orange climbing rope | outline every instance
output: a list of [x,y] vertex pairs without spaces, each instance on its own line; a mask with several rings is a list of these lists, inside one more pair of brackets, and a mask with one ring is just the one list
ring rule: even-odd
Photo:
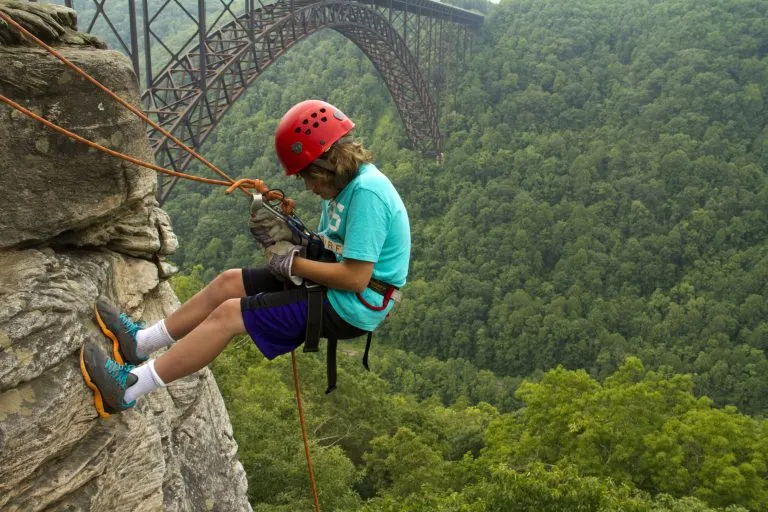
[[292,360],[293,380],[297,395],[297,407],[298,407],[300,423],[308,469],[310,479],[310,483],[313,493],[314,507],[316,511],[320,510],[314,475],[305,424],[304,421],[303,407],[301,399],[299,379],[296,358],[295,349],[291,353]]
[[[271,190],[260,179],[244,179],[234,180],[203,157],[116,94],[20,25],[0,9],[0,18],[25,36],[38,44],[85,79],[93,84],[155,129],[171,140],[227,181],[217,180],[199,177],[163,168],[152,163],[146,162],[102,146],[51,122],[0,94],[0,101],[57,132],[112,156],[158,172],[182,178],[214,185],[227,186],[225,193],[229,194],[237,188],[249,195],[248,189],[253,189],[264,195],[266,200],[280,200],[283,212],[292,216],[295,204],[293,200],[285,197],[281,191]],[[305,424],[298,374],[295,350],[291,352],[293,373],[300,424],[309,473],[315,511],[320,512],[318,495],[315,482]]]
[[194,176],[163,168],[154,164],[140,160],[125,154],[112,150],[82,137],[59,126],[47,120],[6,97],[0,94],[0,101],[8,105],[29,117],[40,122],[49,128],[55,131],[98,150],[120,159],[166,174],[214,185],[231,186],[231,182],[216,180]]
[[188,152],[212,170],[232,183],[235,181],[214,165],[186,145],[166,130],[153,121],[142,112],[126,101],[55,50],[33,34],[27,30],[5,13],[0,10],[0,18],[21,32],[82,77],[97,87],[148,124]]
[[[271,192],[261,180],[234,180],[221,170],[169,132],[152,120],[142,112],[105,86],[82,69],[30,32],[1,10],[0,18],[40,46],[75,72],[133,113],[143,121],[178,145],[206,166],[227,180],[235,188],[239,188],[248,195],[251,193],[246,190],[249,184],[258,191],[263,194]],[[113,156],[127,160],[132,157],[123,158],[125,155],[104,148],[83,138],[79,138],[63,129],[57,129],[47,123],[45,124],[51,128],[99,150],[104,151]],[[133,162],[156,171],[175,176],[213,184],[223,184],[220,182],[204,181],[205,179],[174,171],[160,170],[152,164],[148,165],[140,161]],[[276,191],[267,196],[268,200],[280,199],[284,212],[289,215],[293,213],[293,202]],[[11,101],[0,95],[3,102],[13,106]],[[229,193],[234,189],[230,187],[226,192]]]
[[262,180],[254,179],[241,179],[234,181],[227,181],[210,179],[170,170],[105,147],[76,134],[38,115],[3,95],[0,95],[0,101],[29,117],[40,122],[52,130],[64,135],[93,148],[112,156],[161,173],[185,179],[214,185],[227,186],[225,193],[229,194],[236,189],[253,189],[264,195],[267,201],[280,200],[283,211],[290,216],[293,212],[296,204],[292,199],[284,197],[283,193],[278,190],[270,190]]

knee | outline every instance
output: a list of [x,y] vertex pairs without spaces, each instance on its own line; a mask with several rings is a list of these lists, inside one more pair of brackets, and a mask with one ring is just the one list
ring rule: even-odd
[[218,275],[214,280],[213,285],[226,297],[230,297],[234,298],[243,296],[245,292],[243,283],[242,272],[240,269],[229,269]]
[[209,315],[208,319],[214,322],[223,329],[233,333],[242,331],[243,327],[242,315],[239,298],[232,298],[224,301]]

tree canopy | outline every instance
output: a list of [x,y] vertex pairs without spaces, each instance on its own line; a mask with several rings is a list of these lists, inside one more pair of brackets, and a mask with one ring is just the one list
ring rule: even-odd
[[[308,400],[324,507],[333,510],[485,511],[498,510],[766,510],[766,414],[768,410],[768,130],[768,4],[760,0],[504,0],[498,5],[455,4],[489,13],[468,60],[448,74],[439,101],[446,159],[443,165],[410,149],[396,109],[375,69],[359,49],[336,33],[316,33],[270,67],[230,111],[204,148],[204,155],[236,176],[261,178],[297,199],[300,215],[310,226],[319,219],[319,201],[279,172],[271,139],[279,117],[294,103],[315,96],[343,108],[402,195],[412,220],[413,252],[405,300],[377,333],[372,375],[361,371],[353,358],[343,358],[339,390],[324,398],[322,359],[300,357],[306,385],[319,391]],[[232,416],[256,511],[310,509],[300,449],[285,443],[295,430],[286,359],[265,363],[244,340],[214,366]],[[185,272],[176,282],[188,293],[226,268],[259,264],[262,260],[248,236],[246,203],[199,185],[183,183],[166,205],[182,244],[174,260]]]

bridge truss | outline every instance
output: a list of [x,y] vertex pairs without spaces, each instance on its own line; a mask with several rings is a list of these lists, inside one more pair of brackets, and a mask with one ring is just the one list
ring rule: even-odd
[[[144,111],[170,133],[197,151],[232,105],[271,63],[275,62],[294,45],[321,29],[334,29],[357,45],[372,62],[391,94],[413,148],[439,155],[441,146],[438,118],[439,96],[447,73],[454,71],[471,50],[471,35],[483,22],[482,15],[430,0],[278,0],[268,4],[257,0],[117,0],[120,10],[109,9],[108,0],[64,0],[65,5],[77,9],[81,17],[79,29],[101,35],[110,45],[128,55],[143,86],[142,102]],[[194,158],[155,129],[150,129],[149,138],[158,164],[183,172]],[[157,198],[164,203],[178,179],[161,175]],[[183,41],[171,36],[169,27],[178,26],[180,18],[188,30]],[[117,28],[127,25],[128,33]]]

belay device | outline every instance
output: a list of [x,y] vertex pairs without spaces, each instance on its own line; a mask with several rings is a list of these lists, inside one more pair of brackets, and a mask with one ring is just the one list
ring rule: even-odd
[[284,222],[300,240],[300,245],[306,249],[306,258],[317,261],[334,262],[337,261],[334,253],[326,249],[320,236],[310,229],[295,215],[286,215],[266,201],[261,193],[253,193],[250,210],[252,214],[256,213],[259,208],[265,208],[272,214]]

